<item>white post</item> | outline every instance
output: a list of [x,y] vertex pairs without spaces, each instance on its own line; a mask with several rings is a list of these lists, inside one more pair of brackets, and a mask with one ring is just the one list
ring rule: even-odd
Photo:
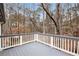
[[[0,51],[2,51],[1,46],[1,37],[0,40]],[[1,35],[1,22],[0,24],[0,37]]]
[[20,44],[22,44],[22,36],[20,36]]
[[38,41],[38,34],[34,34],[34,41]]
[[53,37],[51,37],[51,46],[53,46]]

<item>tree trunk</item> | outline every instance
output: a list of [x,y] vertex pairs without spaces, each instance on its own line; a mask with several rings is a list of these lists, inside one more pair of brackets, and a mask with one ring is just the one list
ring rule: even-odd
[[45,8],[43,3],[41,3],[42,7],[46,13],[50,18],[53,22],[56,28],[56,32],[58,33],[55,34],[60,34],[60,31],[58,26],[56,22],[52,16],[51,15],[46,8]]

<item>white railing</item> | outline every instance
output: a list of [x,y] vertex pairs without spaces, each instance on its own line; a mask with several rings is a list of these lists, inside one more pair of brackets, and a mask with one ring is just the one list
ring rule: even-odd
[[79,37],[73,37],[60,35],[47,34],[43,34],[39,33],[38,36],[38,40],[43,43],[53,47],[55,48],[63,51],[73,55],[79,55]]
[[33,34],[20,34],[18,35],[10,35],[4,36],[0,36],[0,40],[1,44],[0,45],[0,50],[6,49],[7,48],[13,47],[27,43],[33,41],[31,40],[35,40],[33,38]]
[[63,51],[69,53],[73,55],[79,55],[79,37],[74,37],[66,36],[58,35],[48,34],[36,33],[32,33],[30,34],[25,34],[15,35],[1,36],[0,37],[0,41],[1,45],[0,46],[0,50],[3,49],[4,49],[17,46],[20,45],[31,42],[36,41],[43,43],[55,48]]

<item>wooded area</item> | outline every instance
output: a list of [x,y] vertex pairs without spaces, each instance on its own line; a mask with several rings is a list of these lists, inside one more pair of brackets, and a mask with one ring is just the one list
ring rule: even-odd
[[79,36],[79,30],[78,32],[79,28],[79,4],[77,3],[51,3],[53,4],[49,3],[51,4],[47,3],[40,3],[42,4],[38,3],[29,3],[23,4],[25,3],[21,4],[23,3],[5,3],[4,6],[5,10],[5,14],[6,22],[3,26],[2,29],[2,33],[3,35],[10,34],[15,34],[26,33],[37,32],[46,33],[55,34],[64,35],[75,36]]

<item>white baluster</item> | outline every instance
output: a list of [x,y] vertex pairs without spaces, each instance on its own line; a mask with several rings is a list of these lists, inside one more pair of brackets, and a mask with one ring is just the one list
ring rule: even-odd
[[[1,37],[0,40],[0,51],[2,51],[1,46]],[[1,35],[1,22],[0,24],[0,37]]]
[[54,47],[55,45],[55,35],[53,38],[54,42]]
[[54,44],[54,36],[53,38],[53,46]]
[[64,38],[62,38],[62,49],[64,49]]
[[59,47],[59,36],[57,39],[57,47]]
[[61,42],[62,44],[61,40],[62,41],[60,37],[60,49],[61,47],[62,49],[62,45]]
[[0,52],[1,50],[1,37],[0,39]]
[[78,40],[77,50],[77,54],[79,54],[79,42]]
[[65,40],[65,51],[67,49],[66,46],[66,37]]
[[74,39],[74,52],[75,54],[75,49],[76,41]]
[[69,50],[69,39],[67,40],[68,42],[68,52]]
[[[1,22],[0,24],[0,37],[1,35]],[[0,51],[1,49],[1,37],[0,39]]]
[[71,53],[72,51],[72,39],[71,41]]
[[56,48],[57,46],[57,36],[55,40],[56,40]]

